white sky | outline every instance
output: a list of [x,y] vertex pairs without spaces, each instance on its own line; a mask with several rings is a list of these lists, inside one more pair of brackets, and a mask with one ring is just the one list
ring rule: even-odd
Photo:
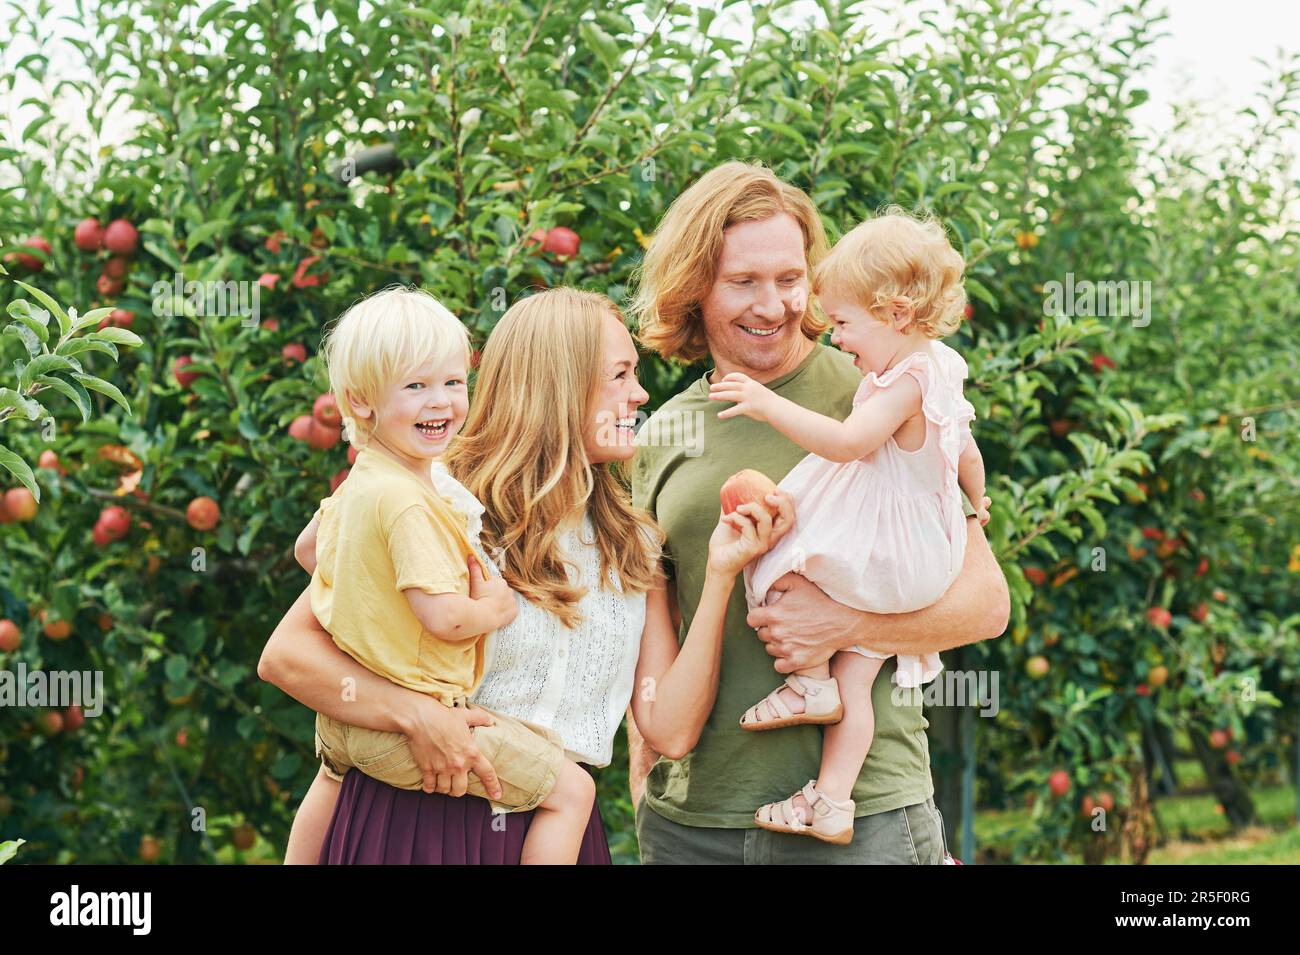
[[[1170,127],[1174,103],[1196,102],[1203,111],[1228,117],[1250,102],[1274,71],[1255,61],[1262,57],[1274,66],[1279,60],[1279,47],[1300,53],[1300,1],[1285,0],[1163,0],[1171,18],[1161,26],[1169,35],[1155,46],[1156,67],[1145,78],[1152,98],[1138,110],[1134,118],[1147,130],[1157,133]],[[14,144],[22,127],[35,115],[33,108],[19,105],[26,96],[43,94],[25,75],[19,89],[0,104],[0,139]],[[1058,0],[1058,7],[1081,23],[1099,22],[1120,0]],[[747,17],[747,5],[735,4],[725,11],[715,26],[737,36],[748,37],[748,28],[738,23]],[[778,13],[781,22],[788,25],[820,17],[816,2],[802,0]],[[908,4],[901,0],[883,0],[880,6],[905,8],[909,20],[920,10],[943,8],[942,0]],[[9,66],[29,50],[0,37],[0,55]],[[84,126],[85,107],[69,102],[59,115],[76,126]],[[125,139],[126,123],[119,118],[105,130],[105,146]],[[75,13],[73,0],[53,0],[55,16]],[[50,71],[57,75],[61,58],[54,55]],[[1300,154],[1300,136],[1292,145]]]

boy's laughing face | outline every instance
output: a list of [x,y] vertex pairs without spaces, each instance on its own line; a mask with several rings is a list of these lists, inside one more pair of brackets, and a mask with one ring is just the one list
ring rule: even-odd
[[428,462],[442,455],[464,422],[468,409],[467,368],[465,358],[458,354],[440,362],[428,361],[405,372],[372,405],[356,401],[351,402],[358,416],[369,421],[372,439],[414,470],[427,471]]

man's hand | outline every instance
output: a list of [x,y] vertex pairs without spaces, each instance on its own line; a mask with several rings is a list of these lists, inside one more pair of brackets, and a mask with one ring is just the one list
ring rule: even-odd
[[781,673],[790,673],[823,663],[837,651],[857,641],[844,639],[855,632],[863,616],[861,612],[837,603],[806,578],[794,573],[787,573],[773,584],[768,596],[766,605],[750,611],[746,620],[764,642],[768,653],[776,658],[775,669]]

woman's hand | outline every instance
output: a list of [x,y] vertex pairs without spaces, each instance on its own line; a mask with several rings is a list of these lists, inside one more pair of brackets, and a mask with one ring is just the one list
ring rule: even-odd
[[467,793],[468,773],[473,772],[493,798],[501,798],[501,789],[494,769],[476,746],[470,728],[479,725],[491,725],[494,721],[485,710],[445,706],[432,697],[411,691],[412,704],[401,718],[403,732],[408,738],[412,754],[423,775],[423,790],[459,797]]
[[718,419],[725,419],[742,414],[759,421],[767,421],[767,414],[773,393],[762,384],[739,372],[732,372],[723,377],[719,382],[710,384],[709,397],[714,400],[735,402],[734,406],[719,412]]
[[727,577],[734,577],[752,560],[765,553],[787,532],[794,522],[794,502],[788,492],[779,490],[765,498],[767,503],[778,510],[775,518],[767,505],[752,503],[742,504],[732,514],[722,514],[710,540],[708,570]]

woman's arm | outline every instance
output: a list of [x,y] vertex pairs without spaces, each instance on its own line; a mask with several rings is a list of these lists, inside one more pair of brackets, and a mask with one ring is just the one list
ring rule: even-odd
[[916,380],[907,375],[891,387],[877,391],[854,409],[847,419],[840,421],[809,410],[774,393],[761,384],[740,373],[731,373],[710,387],[710,399],[736,403],[718,414],[720,420],[742,414],[757,420],[767,422],[805,450],[831,461],[841,463],[856,460],[878,449],[909,419],[920,412],[921,392]]
[[776,581],[772,589],[783,592],[777,601],[749,612],[748,621],[766,645],[768,653],[777,658],[776,671],[786,674],[825,662],[835,651],[860,644],[883,653],[920,655],[945,650],[998,636],[1006,629],[1010,607],[1006,582],[977,519],[967,518],[968,538],[963,568],[944,595],[932,606],[908,613],[878,614],[858,611],[838,603],[801,575],[788,574]]
[[425,777],[425,791],[463,795],[470,770],[480,777],[489,791],[500,792],[495,772],[474,744],[468,727],[492,722],[482,710],[450,709],[429,696],[400,686],[369,670],[337,647],[311,611],[309,592],[305,590],[286,614],[269,639],[258,664],[258,677],[275,685],[309,708],[351,725],[407,735],[414,756]]
[[719,674],[724,623],[736,576],[751,559],[767,551],[793,523],[793,502],[784,491],[768,497],[780,503],[776,522],[765,504],[744,504],[733,514],[723,515],[710,542],[710,554],[700,599],[687,634],[679,649],[666,587],[658,586],[647,595],[647,608],[631,706],[635,723],[645,743],[669,759],[680,759],[693,749],[715,702]]

